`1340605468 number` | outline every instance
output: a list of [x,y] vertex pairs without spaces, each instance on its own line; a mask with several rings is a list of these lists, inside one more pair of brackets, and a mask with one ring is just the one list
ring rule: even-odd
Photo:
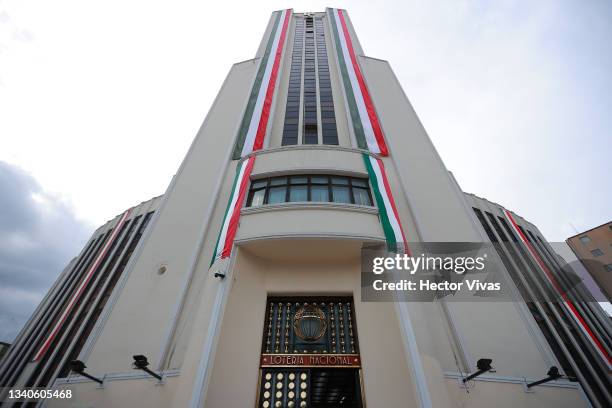
[[26,389],[8,389],[8,398],[13,400],[16,399],[22,400],[23,399],[31,400],[46,399],[68,399],[72,398],[72,390],[65,390],[33,388]]

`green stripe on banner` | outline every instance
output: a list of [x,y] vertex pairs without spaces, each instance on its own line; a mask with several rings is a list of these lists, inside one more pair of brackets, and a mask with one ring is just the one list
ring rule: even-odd
[[209,267],[213,265],[217,257],[218,251],[219,242],[223,232],[223,228],[225,221],[229,214],[231,209],[230,209],[232,198],[236,192],[236,188],[241,169],[244,164],[244,161],[239,163],[236,169],[236,173],[234,178],[232,187],[225,212],[221,225],[219,233],[214,247],[213,254]]
[[260,62],[260,64],[251,92],[238,134],[238,138],[235,145],[233,153],[233,159],[236,160],[241,158],[242,151],[246,136],[249,128],[260,89],[262,85],[263,78],[274,41],[275,36],[280,20],[283,11],[280,11],[276,13],[276,18],[263,56]]
[[362,156],[367,170],[379,211],[379,215],[387,243],[388,250],[393,252],[397,250],[397,243],[394,231],[391,225],[389,217],[381,191],[384,187],[382,180],[379,181],[373,168],[368,154],[362,152]]
[[335,33],[334,38],[336,46],[336,53],[338,58],[349,108],[351,118],[355,134],[357,139],[358,147],[362,149],[368,149],[364,131],[359,114],[347,69],[346,62],[343,55],[341,42],[339,36],[342,35],[337,26],[332,8],[330,10],[329,17]]

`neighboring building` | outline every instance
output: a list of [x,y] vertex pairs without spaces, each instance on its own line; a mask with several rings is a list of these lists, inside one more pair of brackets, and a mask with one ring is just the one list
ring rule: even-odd
[[566,240],[567,243],[590,274],[609,299],[612,297],[612,222],[609,222],[571,237]]
[[[503,243],[490,257],[496,258],[514,291],[530,300],[537,291],[567,287],[566,277],[537,228],[499,206],[463,193],[443,164],[387,62],[365,56],[344,10],[330,9],[320,13],[274,12],[255,58],[233,66],[188,153],[164,195],[125,212],[96,232],[82,253],[65,270],[14,343],[0,369],[0,387],[51,387],[73,391],[71,401],[47,400],[45,406],[248,407],[567,407],[610,406],[609,357],[610,331],[599,311],[568,300],[543,304],[519,302],[364,302],[361,298],[361,250],[364,245],[418,242]],[[527,390],[526,383],[544,378],[552,365],[583,384],[561,378]],[[474,371],[479,358],[492,358],[494,368],[464,385],[461,380]],[[69,370],[68,361],[83,360],[88,374],[104,379],[104,386]],[[147,356],[150,370],[163,376],[161,382],[133,366],[135,355]]]

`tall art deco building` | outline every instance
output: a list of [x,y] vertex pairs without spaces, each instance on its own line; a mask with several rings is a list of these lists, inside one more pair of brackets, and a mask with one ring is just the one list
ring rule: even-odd
[[[408,246],[413,242],[496,242],[495,256],[513,290],[525,299],[535,299],[538,292],[557,291],[562,294],[570,283],[556,255],[535,226],[494,203],[463,193],[440,159],[387,61],[365,56],[345,10],[329,9],[315,13],[273,12],[255,58],[233,65],[195,140],[164,195],[131,208],[97,230],[79,256],[68,265],[0,364],[0,387],[40,387],[72,391],[72,398],[20,403],[30,405],[96,407],[546,407],[610,407],[610,322],[594,304],[565,298],[548,302],[424,302],[362,301],[361,254],[363,245],[381,244]],[[146,356],[150,373],[139,367],[133,356]],[[85,362],[84,373],[103,381],[102,385],[83,374],[73,360]],[[485,372],[465,383],[461,380],[481,369]],[[553,380],[527,388],[527,384],[543,378]],[[552,366],[559,368],[560,377],[548,375]]]

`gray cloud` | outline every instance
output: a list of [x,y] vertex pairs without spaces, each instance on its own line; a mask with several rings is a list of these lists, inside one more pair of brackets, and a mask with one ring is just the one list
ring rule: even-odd
[[77,254],[93,230],[91,226],[77,219],[69,206],[57,197],[44,191],[38,183],[28,174],[19,168],[0,160],[0,340],[11,342],[58,275],[71,258]]

